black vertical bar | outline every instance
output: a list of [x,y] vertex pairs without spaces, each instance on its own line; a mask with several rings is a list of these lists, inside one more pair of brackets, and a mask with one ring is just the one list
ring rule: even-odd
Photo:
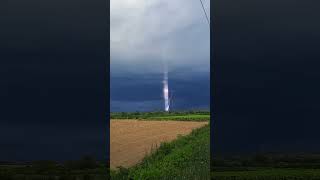
[[213,8],[214,10],[214,3],[212,2],[210,2],[210,13],[209,11],[210,17],[210,119],[211,117],[210,124],[210,170],[212,170],[212,163],[214,147],[214,140],[215,128],[214,123],[215,125],[215,119],[214,98],[214,89],[215,91],[214,80],[215,76],[214,72],[214,65],[215,59],[214,54],[215,56],[214,45],[214,28],[215,23],[214,14]]
[[[108,170],[110,167],[110,0],[109,0],[107,1],[106,2],[106,20],[107,24],[106,33],[107,36],[106,41],[107,39],[106,45],[107,43],[106,52],[107,58],[106,62],[107,74],[106,87],[106,101],[108,105],[107,106],[106,112],[107,124],[107,144],[106,142],[107,148],[107,158]],[[108,174],[109,176],[111,175],[109,174]]]

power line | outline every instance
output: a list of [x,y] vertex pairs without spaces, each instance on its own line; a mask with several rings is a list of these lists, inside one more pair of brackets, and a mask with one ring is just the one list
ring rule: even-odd
[[205,14],[205,16],[209,26],[210,26],[210,22],[207,14],[203,4],[202,0],[200,0],[202,7],[203,10]]

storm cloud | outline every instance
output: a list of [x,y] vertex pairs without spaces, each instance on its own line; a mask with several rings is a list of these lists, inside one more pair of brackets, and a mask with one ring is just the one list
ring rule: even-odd
[[[210,29],[204,16],[200,2],[188,0],[169,1],[157,0],[146,1],[140,0],[131,1],[121,0],[111,0],[111,14],[110,31],[111,39],[110,43],[111,57],[111,109],[115,111],[140,110],[157,110],[162,109],[162,81],[163,65],[166,61],[169,72],[169,87],[174,91],[176,99],[175,103],[177,108],[192,108],[209,107],[209,88],[201,89],[199,87],[209,87],[210,57]],[[207,11],[210,12],[209,1],[204,3]],[[205,94],[205,98],[200,98],[200,104],[196,98]],[[185,88],[179,88],[175,86],[179,84]],[[128,104],[132,104],[132,107],[138,108],[129,108]]]
[[214,131],[211,142],[214,146],[214,150],[218,153],[238,153],[243,152],[248,153],[264,151],[281,152],[302,152],[319,151],[319,146],[316,142],[320,135],[318,132],[320,99],[319,93],[320,87],[318,83],[320,79],[319,67],[320,25],[316,23],[320,16],[318,9],[320,2],[297,0],[292,1],[286,0],[277,1],[273,0],[264,1],[246,0],[242,1],[226,0],[216,0],[213,5],[215,18],[214,29],[214,73],[214,99],[213,103],[215,108]]

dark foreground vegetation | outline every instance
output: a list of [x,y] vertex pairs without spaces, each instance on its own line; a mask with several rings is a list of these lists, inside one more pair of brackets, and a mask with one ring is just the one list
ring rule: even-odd
[[188,121],[208,121],[210,118],[210,112],[208,111],[178,111],[166,112],[160,111],[156,111],[154,112],[115,112],[111,113],[111,119],[131,119],[150,120],[169,120]]
[[38,161],[27,163],[1,163],[0,168],[0,180],[104,180],[108,179],[107,163],[105,162],[103,163],[95,161],[92,157],[85,157],[80,160],[74,161],[68,161],[60,163],[53,161]]
[[213,171],[211,173],[212,179],[219,180],[286,180],[320,180],[320,154],[285,154],[266,153],[262,154],[258,154],[251,156],[241,156],[215,157],[212,162]]
[[111,178],[115,180],[123,180],[127,179],[140,180],[175,179],[210,179],[210,128],[208,124],[206,126],[195,130],[190,134],[186,136],[182,136],[171,142],[167,143],[163,143],[150,155],[145,157],[143,161],[139,164],[135,166],[128,169],[119,167],[119,171],[111,171]]

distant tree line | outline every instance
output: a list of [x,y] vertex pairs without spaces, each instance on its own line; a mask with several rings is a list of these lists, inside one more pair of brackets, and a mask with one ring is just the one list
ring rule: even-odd
[[20,165],[13,165],[9,163],[8,165],[0,165],[0,179],[3,180],[52,180],[50,179],[59,180],[100,180],[108,178],[108,166],[109,162],[103,162],[95,160],[92,156],[85,156],[78,160],[74,160],[59,162],[48,160],[35,161],[27,163],[23,166],[21,162]]
[[143,112],[135,111],[137,112],[111,112],[110,116],[112,120],[113,119],[137,119],[154,117],[169,116],[188,115],[210,115],[210,111],[200,110],[191,110],[187,111],[171,111],[167,112],[161,111]]
[[257,153],[252,155],[223,156],[218,156],[214,157],[212,161],[211,161],[213,169],[226,168],[230,168],[234,169],[236,168],[257,167],[261,167],[284,168],[313,168],[320,169],[320,154],[309,154],[305,153],[297,154],[291,154],[271,153]]

